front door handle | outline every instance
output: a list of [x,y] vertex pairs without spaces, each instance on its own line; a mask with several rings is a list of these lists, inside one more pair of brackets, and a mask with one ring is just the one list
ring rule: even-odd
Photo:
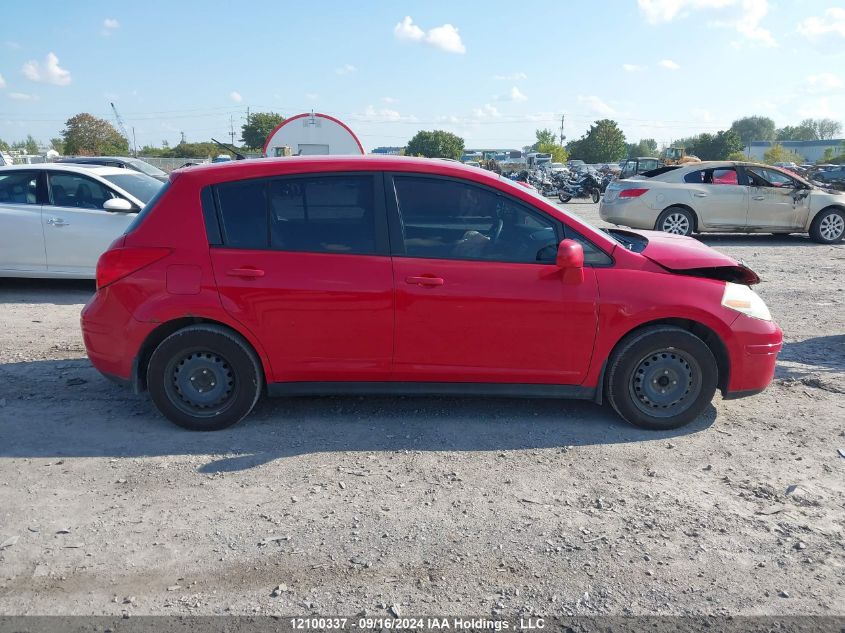
[[264,270],[253,268],[235,268],[227,271],[227,275],[247,279],[254,279],[263,277],[265,274]]
[[52,217],[47,220],[46,223],[51,226],[61,227],[69,225],[61,218]]
[[414,285],[432,287],[444,285],[445,281],[442,278],[430,276],[410,276],[405,279],[407,284]]
[[701,192],[698,192],[694,193],[694,196],[700,198],[707,197],[708,194],[706,193]]
[[762,201],[766,199],[766,197],[764,196],[755,196],[751,199],[758,201]]

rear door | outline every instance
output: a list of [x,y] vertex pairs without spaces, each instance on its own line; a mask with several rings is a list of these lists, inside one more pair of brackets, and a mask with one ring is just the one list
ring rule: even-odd
[[0,270],[4,271],[26,273],[42,273],[46,271],[46,258],[41,220],[43,193],[43,180],[39,181],[39,172],[32,170],[15,170],[0,170]]
[[107,200],[120,197],[118,193],[97,180],[78,173],[59,171],[52,171],[47,174],[49,199],[43,208],[42,221],[47,257],[47,268],[48,272],[94,278],[98,258],[118,236],[122,235],[137,213],[106,211],[103,206]]
[[684,179],[689,185],[689,204],[696,213],[702,228],[742,229],[746,226],[749,194],[741,173],[734,167],[697,170],[686,175]]
[[758,166],[746,166],[745,170],[750,186],[750,199],[748,215],[748,227],[753,229],[778,231],[789,230],[803,230],[808,220],[810,196],[795,195],[799,186],[796,180],[784,172],[773,168]]
[[554,262],[558,244],[565,227],[548,216],[501,193],[463,180],[395,173],[388,188],[392,208],[391,245],[393,249],[396,296],[395,379],[401,381],[527,383],[580,385],[590,363],[596,328],[597,287],[592,268],[585,268],[582,283],[566,284]]
[[307,175],[231,182],[215,185],[205,203],[215,205],[220,227],[219,244],[212,245],[211,258],[223,307],[261,341],[273,365],[269,382],[327,381],[389,381],[393,348],[393,278],[388,248],[382,177],[371,172]]

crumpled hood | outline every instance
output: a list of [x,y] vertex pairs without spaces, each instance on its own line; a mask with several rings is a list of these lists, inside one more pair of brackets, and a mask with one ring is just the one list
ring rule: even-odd
[[708,246],[693,238],[656,231],[627,230],[648,239],[648,244],[641,254],[666,269],[680,274],[717,279],[748,285],[760,283],[760,277],[743,263]]

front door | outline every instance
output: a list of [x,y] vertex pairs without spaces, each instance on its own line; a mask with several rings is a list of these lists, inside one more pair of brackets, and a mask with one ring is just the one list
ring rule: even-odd
[[38,274],[46,271],[46,258],[41,220],[42,208],[38,193],[38,172],[25,170],[4,170],[0,175],[0,271],[25,274]]
[[106,201],[119,195],[98,181],[77,173],[56,171],[48,173],[49,198],[43,209],[42,218],[47,260],[47,269],[49,272],[94,278],[98,258],[118,236],[122,235],[137,213],[107,211],[102,208]]
[[396,294],[396,339],[393,374],[398,381],[532,383],[577,385],[583,381],[591,358],[596,326],[596,282],[591,268],[586,268],[582,283],[566,284],[554,263],[557,243],[563,236],[563,226],[542,213],[496,191],[461,180],[396,174],[388,188],[398,208],[398,222],[391,228]]
[[259,339],[271,359],[272,375],[267,377],[269,382],[334,381],[389,381],[393,342],[393,281],[388,250],[382,179],[366,172],[238,181],[216,185],[216,203],[221,219],[222,244],[210,248],[214,272],[223,307]]
[[750,187],[750,199],[748,215],[748,227],[757,230],[803,230],[808,218],[810,195],[800,195],[797,181],[785,173],[772,168],[756,166],[745,167]]

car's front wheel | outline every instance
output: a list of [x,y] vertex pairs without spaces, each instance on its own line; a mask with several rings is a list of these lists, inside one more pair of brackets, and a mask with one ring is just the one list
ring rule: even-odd
[[237,334],[221,326],[200,324],[183,328],[164,339],[154,351],[150,359],[147,375],[147,384],[152,400],[161,413],[178,425],[191,430],[208,431],[223,429],[238,422],[252,410],[260,395],[263,376],[260,363],[251,347]]
[[692,234],[694,229],[694,218],[692,213],[688,210],[682,207],[673,206],[666,209],[662,212],[658,218],[654,230],[680,235],[688,236]]
[[636,426],[656,430],[674,429],[693,421],[713,398],[718,380],[718,367],[712,352],[702,340],[687,330],[672,326],[653,326],[636,331],[620,342],[608,362],[606,387],[608,400],[619,415]]
[[841,241],[845,235],[845,215],[840,209],[824,209],[816,215],[811,224],[809,234],[814,241],[825,244],[832,244]]

